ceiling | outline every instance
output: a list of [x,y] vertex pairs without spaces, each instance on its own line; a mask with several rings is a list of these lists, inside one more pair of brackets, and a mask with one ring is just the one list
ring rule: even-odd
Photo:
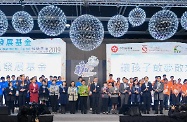
[[[120,39],[152,39],[148,31],[148,24],[149,20],[153,14],[162,9],[163,6],[167,6],[165,8],[172,11],[177,14],[179,20],[183,13],[187,10],[186,6],[187,4],[187,0],[152,0],[88,0],[74,0],[25,0],[23,1],[24,5],[24,10],[31,14],[33,16],[35,25],[33,30],[28,34],[20,34],[15,31],[12,26],[11,21],[12,15],[17,11],[23,10],[19,0],[0,0],[0,9],[5,13],[7,17],[9,22],[9,26],[8,31],[2,36],[25,36],[33,38],[50,38],[50,37],[44,34],[39,30],[37,22],[37,17],[38,13],[43,7],[47,5],[52,4],[56,5],[62,9],[67,17],[67,23],[71,25],[72,21],[77,17],[83,14],[90,14],[95,16],[99,18],[102,22],[104,26],[105,32],[105,38],[116,39],[110,35],[107,30],[107,22],[109,18],[117,14],[120,14],[126,16],[124,17],[128,17],[129,12],[138,5],[139,6],[143,9],[145,10],[147,18],[146,17],[146,22],[142,25],[138,27],[134,27],[130,26],[128,32],[124,36],[119,38]],[[176,34],[171,38],[174,39],[181,39],[185,40],[187,37],[187,32],[183,29],[182,28],[180,24],[179,25],[178,30]],[[69,38],[69,28],[66,28],[64,33],[57,37],[62,38]]]

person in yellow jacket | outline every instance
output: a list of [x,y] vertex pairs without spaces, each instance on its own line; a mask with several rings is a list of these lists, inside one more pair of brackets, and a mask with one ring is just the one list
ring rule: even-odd
[[87,98],[89,94],[88,86],[85,84],[85,80],[82,80],[82,82],[81,80],[82,86],[80,86],[78,91],[80,95],[80,99],[81,109],[81,113],[83,114],[87,114]]

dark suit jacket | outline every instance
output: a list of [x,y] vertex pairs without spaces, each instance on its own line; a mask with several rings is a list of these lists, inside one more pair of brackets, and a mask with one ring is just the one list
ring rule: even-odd
[[[92,94],[96,93],[100,93],[101,91],[101,86],[98,82],[96,86],[95,87],[95,83],[92,83],[90,87],[90,92],[91,90]],[[96,88],[96,92],[92,92],[95,90]]]
[[[27,96],[28,86],[29,85],[25,82],[23,86],[21,85],[21,81],[18,86],[19,94],[19,96]],[[22,91],[19,90],[24,89],[26,90],[22,92]]]
[[[6,101],[14,101],[15,99],[16,90],[13,86],[12,88],[7,87],[5,90],[6,97]],[[8,94],[11,92],[13,94]]]
[[148,90],[146,91],[144,91],[146,88],[145,82],[143,85],[142,83],[141,89],[142,94],[143,92],[143,96],[148,95],[149,98],[151,96],[152,86],[152,85],[149,81],[147,86]]
[[124,94],[124,91],[127,90],[126,94],[127,93],[131,92],[130,91],[130,87],[128,83],[126,88],[124,88],[124,83],[121,83],[120,86],[119,90],[121,94]]

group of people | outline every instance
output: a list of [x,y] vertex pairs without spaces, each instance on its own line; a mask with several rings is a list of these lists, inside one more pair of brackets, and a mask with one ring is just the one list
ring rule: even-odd
[[[3,96],[5,99],[5,103],[9,108],[9,110],[14,114],[14,107],[20,107],[30,103],[39,103],[42,101],[46,101],[48,107],[52,107],[52,112],[56,113],[59,109],[62,114],[66,114],[66,108],[68,108],[71,114],[75,114],[78,109],[80,108],[82,114],[87,114],[88,107],[88,103],[91,109],[93,114],[99,114],[102,110],[103,114],[107,114],[110,112],[117,115],[119,109],[124,105],[141,105],[141,111],[145,114],[149,114],[151,107],[151,103],[155,103],[153,108],[156,115],[160,110],[160,114],[163,114],[163,109],[168,110],[168,105],[178,105],[181,103],[187,104],[187,79],[184,79],[183,84],[181,83],[181,79],[175,80],[173,75],[170,78],[170,80],[167,79],[166,75],[160,76],[156,76],[155,81],[151,82],[147,76],[139,80],[138,77],[130,78],[123,77],[121,81],[119,77],[115,82],[112,74],[109,75],[109,79],[105,82],[98,82],[98,78],[96,76],[91,82],[90,79],[86,81],[81,77],[79,77],[77,82],[72,81],[67,87],[67,81],[62,81],[60,76],[58,77],[54,76],[50,76],[49,80],[42,75],[37,82],[36,76],[30,79],[23,74],[15,79],[14,75],[6,77],[6,81],[4,77],[1,77],[0,88],[0,105],[3,105]],[[154,100],[151,99],[154,98]]]

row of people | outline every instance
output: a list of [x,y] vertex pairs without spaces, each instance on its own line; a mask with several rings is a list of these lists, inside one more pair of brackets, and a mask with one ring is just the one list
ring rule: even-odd
[[[60,86],[56,84],[56,80],[52,78],[52,84],[47,83],[43,78],[42,84],[40,88],[36,82],[36,78],[31,78],[30,83],[25,82],[23,75],[22,77],[22,81],[18,84],[16,92],[11,92],[7,90],[4,90],[5,96],[7,102],[6,104],[11,107],[14,102],[9,102],[9,96],[18,97],[20,107],[26,103],[26,97],[29,92],[30,102],[38,102],[38,100],[44,100],[48,101],[49,99],[52,107],[53,112],[57,112],[59,102],[61,106],[61,112],[64,113],[66,104],[69,103],[71,107],[70,108],[70,113],[75,113],[76,101],[80,101],[82,113],[87,113],[87,100],[88,96],[92,96],[88,98],[90,98],[92,102],[93,113],[99,113],[99,100],[101,95],[102,101],[102,109],[104,113],[108,113],[108,101],[112,102],[112,109],[113,113],[116,113],[118,103],[121,102],[121,106],[124,104],[129,104],[129,100],[133,104],[143,104],[143,113],[149,113],[151,104],[151,102],[154,102],[155,108],[155,113],[158,114],[158,107],[160,103],[160,113],[163,114],[163,105],[167,110],[168,106],[168,101],[171,97],[170,104],[178,104],[180,100],[180,94],[181,92],[183,102],[187,103],[186,102],[186,93],[185,89],[187,85],[187,80],[184,80],[184,84],[179,88],[176,80],[168,81],[166,77],[162,80],[160,76],[156,76],[155,82],[150,83],[148,77],[144,77],[140,83],[137,78],[131,78],[129,83],[128,79],[124,77],[123,80],[122,78],[123,83],[116,82],[112,82],[104,83],[102,87],[98,82],[98,78],[94,78],[93,82],[89,85],[85,85],[85,81],[80,77],[78,82],[72,82],[70,87],[66,87],[66,82],[63,82]],[[155,91],[154,92],[154,101],[151,100],[152,98],[151,92]],[[11,81],[9,85],[6,89],[12,89],[13,84],[11,88]],[[110,76],[110,81],[112,81]]]

